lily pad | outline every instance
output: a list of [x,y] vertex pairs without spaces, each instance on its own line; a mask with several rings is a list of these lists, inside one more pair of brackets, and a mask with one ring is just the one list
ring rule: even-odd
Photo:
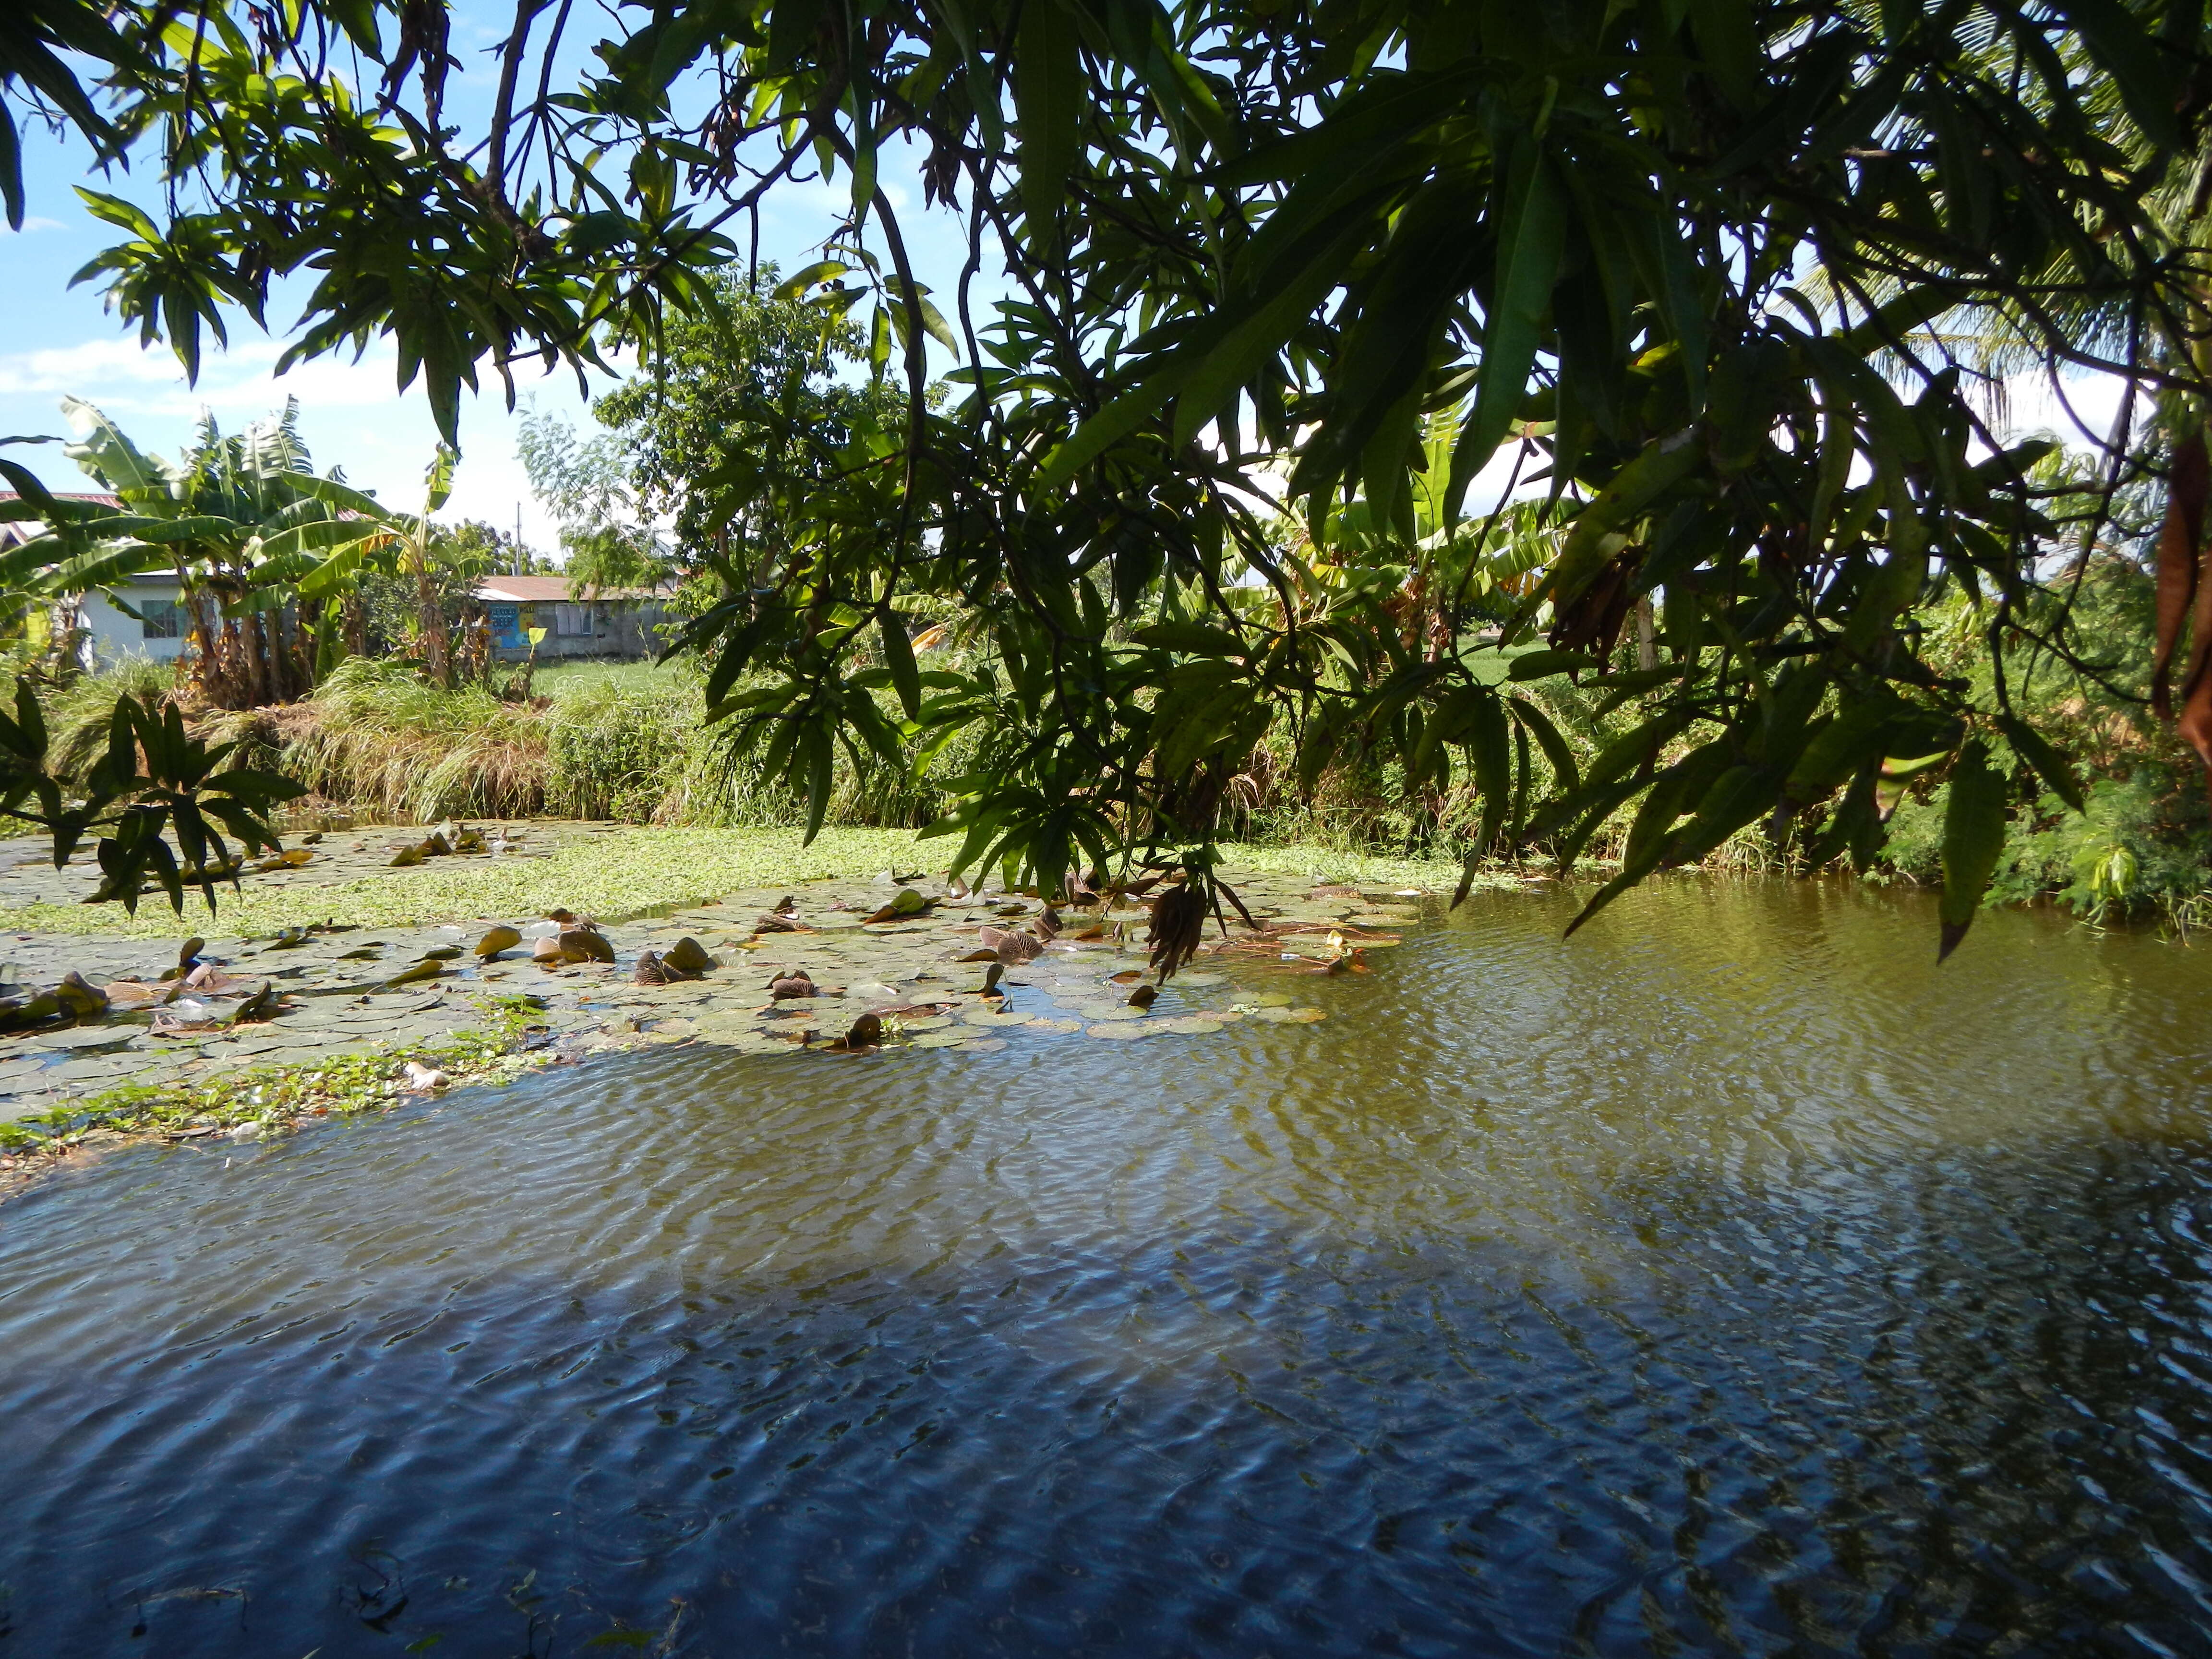
[[112,1056],[99,1056],[73,1059],[46,1070],[41,1081],[66,1084],[100,1082],[117,1079],[150,1066],[154,1063],[144,1055],[129,1054]]
[[1164,1024],[1096,1024],[1086,1028],[1087,1035],[1092,1037],[1105,1039],[1134,1039],[1148,1037],[1164,1028]]
[[958,1047],[971,1040],[965,1033],[956,1030],[933,1030],[922,1033],[914,1037],[912,1046],[919,1048],[946,1048]]
[[1011,1011],[1000,1012],[978,1009],[960,1015],[963,1024],[973,1026],[1018,1026],[1029,1024],[1035,1017],[1030,1014]]
[[1222,1022],[1217,1019],[1195,1016],[1182,1016],[1156,1022],[1157,1029],[1180,1034],[1198,1036],[1217,1034],[1224,1028]]
[[35,1034],[21,1040],[27,1045],[46,1050],[94,1050],[121,1046],[144,1034],[143,1026],[116,1025],[92,1025]]
[[237,1039],[228,1046],[230,1053],[241,1055],[256,1055],[307,1046],[307,1033],[289,1036],[272,1035]]
[[1267,1023],[1316,1023],[1328,1018],[1325,1012],[1317,1008],[1270,1006],[1259,1008],[1255,1018]]

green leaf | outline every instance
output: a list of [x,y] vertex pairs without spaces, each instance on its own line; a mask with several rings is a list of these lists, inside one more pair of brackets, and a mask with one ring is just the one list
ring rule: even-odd
[[425,517],[442,510],[450,498],[458,457],[457,450],[441,442],[425,474]]
[[1244,641],[1225,629],[1195,622],[1170,621],[1150,624],[1133,630],[1130,637],[1139,644],[1196,655],[1215,657],[1243,657],[1251,649]]
[[1552,649],[1543,649],[1522,653],[1513,659],[1508,669],[1507,678],[1513,683],[1525,683],[1597,666],[1595,660],[1583,653]]
[[1610,741],[1593,759],[1583,782],[1582,793],[1588,796],[1655,762],[1665,744],[1686,729],[1696,717],[1692,711],[1680,708],[1665,708],[1638,726]]
[[1328,232],[1301,249],[1307,256],[1303,264],[1271,289],[1264,300],[1240,309],[1234,307],[1222,313],[1218,324],[1226,325],[1201,353],[1195,343],[1180,349],[1174,359],[1178,367],[1176,443],[1182,446],[1220,411],[1233,389],[1249,380],[1305,322],[1314,309],[1342,278],[1345,261],[1367,234],[1365,213],[1353,211],[1332,221]]
[[2130,9],[2117,0],[2062,0],[2056,9],[2068,18],[2117,87],[2130,114],[2158,144],[2172,149],[2184,142],[2176,115],[2176,88],[2155,40]]
[[[1657,866],[1666,845],[1666,833],[1680,815],[1690,771],[1680,764],[1657,781],[1648,791],[1632,824],[1620,872],[1599,888],[1567,926],[1564,937],[1570,938],[1620,895],[1641,882]],[[1719,750],[1715,744],[1700,758],[1709,758]]]
[[1469,747],[1482,806],[1478,847],[1486,854],[1494,847],[1510,803],[1511,760],[1510,730],[1504,702],[1489,688],[1477,688],[1478,694],[1471,708],[1472,738]]
[[127,231],[148,243],[158,243],[163,239],[160,228],[139,208],[123,198],[78,186],[76,192],[94,217]]
[[799,299],[818,283],[834,281],[847,274],[853,268],[846,263],[833,259],[823,259],[807,265],[781,283],[772,292],[777,301],[789,301]]
[[1046,244],[1054,240],[1046,228],[1057,219],[1080,148],[1081,118],[1090,99],[1079,58],[1079,39],[1075,20],[1061,0],[1025,0],[1020,9],[1015,57],[1015,104],[1021,136],[1019,150],[1020,186],[1033,240]]
[[0,203],[4,203],[6,219],[10,231],[21,232],[25,221],[25,204],[19,133],[11,111],[0,103]]
[[1446,500],[1447,516],[1456,519],[1468,485],[1494,454],[1527,391],[1544,319],[1558,276],[1565,226],[1565,193],[1553,177],[1539,141],[1525,137],[1516,145],[1509,174],[1492,305],[1485,320],[1476,400],[1454,453]]
[[1571,793],[1579,787],[1580,778],[1571,749],[1552,720],[1540,708],[1525,699],[1516,696],[1509,701],[1516,720],[1536,739],[1553,772],[1561,793]]
[[902,708],[909,720],[919,719],[921,699],[918,668],[910,641],[897,614],[886,608],[879,616],[879,629],[885,664]]
[[1695,470],[1705,457],[1694,425],[1650,442],[1622,467],[1577,515],[1542,589],[1560,606],[1577,598],[1614,554],[1607,538],[1620,533]]
[[153,459],[143,454],[101,410],[88,401],[67,395],[61,401],[62,414],[81,434],[78,440],[66,447],[65,453],[119,492],[164,492],[170,480],[167,471]]
[[2070,763],[2038,732],[2013,715],[2000,714],[1996,721],[2008,743],[2051,790],[2077,813],[2086,810],[2082,791]]
[[1141,425],[1158,410],[1172,392],[1175,377],[1170,372],[1154,374],[1116,397],[1103,408],[1081,422],[1066,439],[1052,450],[1036,469],[1036,478],[1041,488],[1052,488],[1069,482],[1080,469]]
[[341,510],[353,512],[380,524],[397,526],[409,515],[399,514],[374,497],[335,480],[302,475],[292,481],[292,487],[304,495]]
[[827,813],[832,786],[835,750],[830,732],[826,727],[816,726],[808,730],[799,744],[805,766],[807,813],[803,844],[810,845],[819,833]]
[[2007,826],[2007,787],[2003,775],[1990,764],[1985,743],[1972,738],[1961,749],[1951,773],[1942,840],[1942,893],[1939,911],[1941,924],[1939,961],[1948,958],[1968,931],[2004,848]]

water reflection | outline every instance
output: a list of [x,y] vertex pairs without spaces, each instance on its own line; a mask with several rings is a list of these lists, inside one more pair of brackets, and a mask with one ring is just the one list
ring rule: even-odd
[[1133,1044],[1051,1038],[998,1054],[817,1063],[662,1053],[240,1154],[137,1153],[80,1173],[0,1212],[0,1571],[16,1651],[344,1656],[444,1638],[447,1652],[566,1654],[611,1631],[685,1653],[2161,1653],[2211,1648],[2205,1042],[2212,975],[2200,953],[1993,916],[1940,974],[1920,908],[1859,889],[1687,883],[1635,897],[1563,948],[1564,900],[1483,899],[1358,981],[1321,987],[1332,1020]]

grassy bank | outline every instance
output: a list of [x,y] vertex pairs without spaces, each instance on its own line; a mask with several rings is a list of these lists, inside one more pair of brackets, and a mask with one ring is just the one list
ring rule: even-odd
[[[653,827],[623,855],[574,854],[574,866],[489,876],[455,871],[453,891],[401,899],[374,887],[332,897],[364,920],[416,920],[418,902],[458,914],[522,909],[557,888],[564,902],[624,912],[687,899],[700,884],[741,885],[750,872],[788,868],[792,881],[939,854],[896,854],[906,843],[826,839],[794,865],[796,838],[728,842],[704,831],[790,831],[801,817],[789,786],[731,752],[726,729],[706,723],[698,673],[690,665],[560,663],[538,670],[528,703],[505,700],[483,687],[434,690],[397,661],[345,664],[308,702],[217,719],[214,724],[315,792],[299,817],[302,827],[343,811],[364,823],[426,823],[444,817],[556,816]],[[2048,797],[2014,813],[1992,902],[2052,899],[2095,922],[2149,918],[2185,930],[2212,921],[2212,830],[2196,757],[2147,714],[2152,588],[2145,573],[2124,559],[2100,558],[2083,574],[2071,648],[2097,672],[2080,673],[2015,641],[2010,704],[2075,757],[2087,792],[2086,814]],[[1360,879],[1437,887],[1480,817],[1480,802],[1464,782],[1444,794],[1408,790],[1397,770],[1350,757],[1298,789],[1287,747],[1263,739],[1224,803],[1241,861],[1362,860]],[[933,759],[923,776],[839,755],[828,820],[835,834],[911,831],[952,805],[937,781],[971,769],[978,736],[968,732]],[[1945,787],[1934,774],[1904,787],[1887,850],[1864,875],[1877,881],[1938,882]],[[1554,680],[1531,688],[1583,764],[1641,716],[1634,703],[1608,710],[1603,692]],[[167,672],[143,665],[56,693],[51,717],[66,747],[89,754],[100,738],[93,722],[124,681],[140,690],[166,684]],[[1928,607],[1939,651],[1948,638],[1960,675],[1985,678],[1985,610],[1959,599]],[[1719,848],[1711,862],[1728,868],[1796,868],[1755,825]],[[1585,857],[1601,864],[1613,855],[1626,829],[1626,813],[1593,836]],[[0,926],[54,927],[62,918],[9,913]],[[2027,777],[2000,741],[1992,744],[1998,763]],[[1985,707],[2000,702],[1995,685],[1979,686]]]
[[[763,777],[756,763],[732,754],[726,728],[707,724],[699,675],[689,666],[634,663],[557,664],[536,672],[528,701],[513,701],[481,684],[446,690],[426,684],[402,661],[356,659],[343,665],[308,699],[291,706],[215,717],[209,724],[219,735],[242,739],[258,760],[302,782],[313,793],[304,814],[341,809],[365,821],[411,824],[447,818],[550,816],[668,826],[763,828],[796,825],[803,817],[787,787]],[[862,774],[842,765],[830,822],[857,827],[917,827],[937,814],[939,793],[889,768]],[[97,697],[77,692],[71,699],[96,708]]]
[[[543,915],[559,906],[609,921],[698,903],[742,889],[872,877],[884,870],[936,872],[943,867],[952,842],[920,840],[913,831],[832,828],[805,847],[795,829],[684,830],[611,826],[543,858],[444,858],[409,870],[320,885],[258,891],[250,876],[240,894],[220,889],[215,915],[193,894],[180,920],[159,896],[145,901],[135,919],[118,906],[40,902],[0,907],[0,932],[171,938],[184,931],[258,937],[313,921],[387,927]],[[1231,867],[1378,887],[1449,890],[1459,867],[1445,860],[1398,859],[1309,847],[1231,847]]]
[[313,887],[258,892],[250,876],[240,894],[219,888],[217,912],[211,917],[199,896],[190,893],[181,921],[159,896],[143,901],[135,919],[117,905],[35,903],[0,908],[0,931],[168,937],[184,929],[258,936],[314,921],[365,927],[395,927],[493,917],[530,916],[562,907],[611,921],[665,907],[691,904],[738,889],[825,878],[871,876],[891,865],[911,870],[916,855],[914,832],[839,829],[826,830],[808,848],[796,830],[716,830],[630,828],[594,836],[542,858],[437,860],[414,869]]

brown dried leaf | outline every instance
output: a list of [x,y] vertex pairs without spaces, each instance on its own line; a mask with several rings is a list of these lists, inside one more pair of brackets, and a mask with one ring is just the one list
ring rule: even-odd
[[[2201,599],[2202,568],[2208,485],[2212,485],[2212,469],[2202,434],[2191,432],[2175,446],[2166,514],[2159,540],[2156,586],[2156,641],[2152,669],[2152,697],[2154,709],[2162,720],[2173,718],[2168,682],[2170,666],[2194,599]],[[2200,620],[2194,658],[2204,655],[2204,629]]]
[[1148,936],[1151,965],[1163,984],[1198,952],[1209,907],[1204,895],[1194,885],[1185,883],[1170,888],[1155,899],[1151,908]]

